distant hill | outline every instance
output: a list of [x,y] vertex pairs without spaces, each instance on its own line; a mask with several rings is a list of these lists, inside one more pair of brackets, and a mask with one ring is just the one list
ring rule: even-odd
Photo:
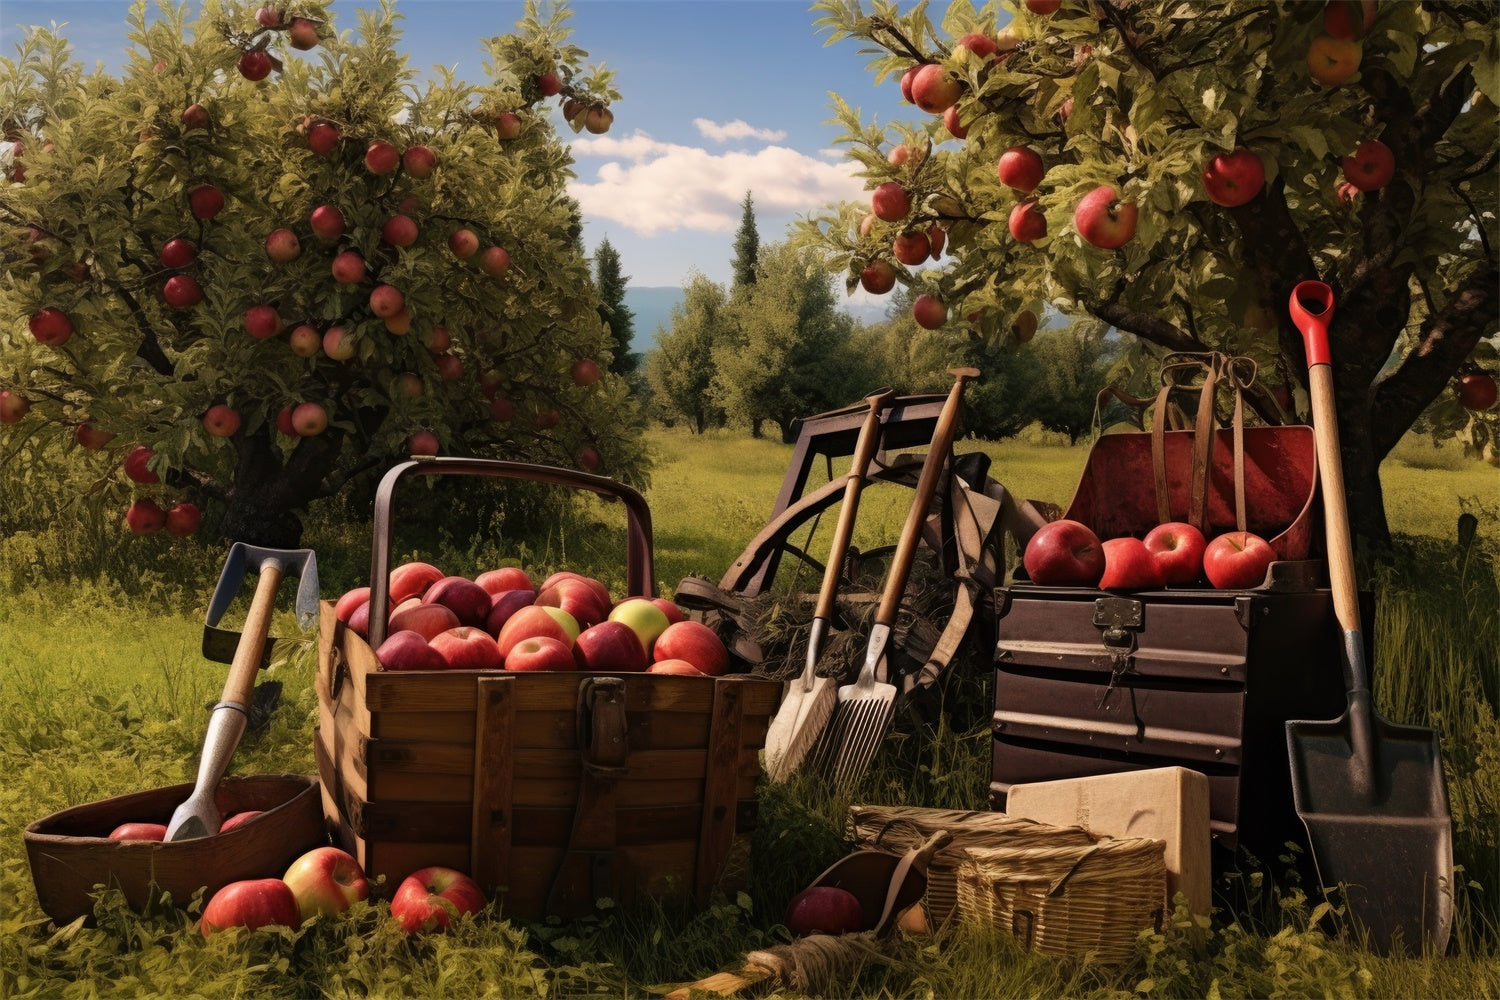
[[[625,291],[625,303],[634,316],[632,350],[643,355],[657,347],[658,329],[670,331],[673,309],[681,304],[684,294],[682,288],[665,286],[643,287],[627,285]],[[884,318],[884,306],[880,304],[849,302],[843,308],[864,324],[878,323]]]

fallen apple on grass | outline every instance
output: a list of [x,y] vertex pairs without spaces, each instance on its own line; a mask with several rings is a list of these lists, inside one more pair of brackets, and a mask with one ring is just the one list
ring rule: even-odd
[[443,866],[430,866],[412,873],[399,884],[391,903],[391,913],[406,934],[446,930],[452,921],[464,915],[475,915],[488,904],[483,890],[465,873]]
[[814,886],[800,892],[789,902],[784,922],[788,930],[798,937],[814,934],[837,935],[858,932],[864,929],[864,913],[860,901],[851,891],[835,886]]
[[284,926],[295,929],[300,923],[300,912],[297,900],[290,886],[280,878],[263,878],[231,882],[215,892],[204,908],[200,923],[200,931],[205,936],[232,927],[242,927],[252,930],[265,926]]
[[354,857],[342,849],[330,845],[311,849],[294,860],[281,879],[290,889],[296,901],[301,923],[317,915],[332,915],[344,912],[354,903],[368,899],[369,884],[363,869]]

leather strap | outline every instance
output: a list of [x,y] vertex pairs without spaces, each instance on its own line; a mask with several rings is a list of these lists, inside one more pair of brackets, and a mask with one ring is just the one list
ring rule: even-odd
[[593,912],[597,899],[616,896],[617,886],[626,884],[616,866],[616,795],[618,779],[626,774],[629,749],[625,702],[625,680],[618,677],[587,677],[580,683],[576,713],[576,723],[581,765],[581,779],[568,848],[553,881],[547,900],[547,914],[565,917],[578,916]]

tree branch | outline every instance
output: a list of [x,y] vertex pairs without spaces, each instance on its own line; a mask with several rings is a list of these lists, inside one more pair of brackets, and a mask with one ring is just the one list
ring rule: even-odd
[[1089,313],[1117,328],[1135,334],[1143,339],[1172,351],[1200,352],[1209,349],[1203,343],[1153,313],[1142,312],[1131,308],[1114,298],[1106,302],[1084,304]]

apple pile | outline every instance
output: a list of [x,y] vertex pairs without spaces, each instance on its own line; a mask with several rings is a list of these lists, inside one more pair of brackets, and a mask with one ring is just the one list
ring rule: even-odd
[[1194,585],[1205,579],[1215,589],[1242,589],[1263,583],[1269,566],[1278,557],[1267,540],[1249,531],[1228,531],[1207,540],[1200,530],[1187,522],[1167,522],[1154,526],[1141,538],[1126,536],[1102,541],[1088,525],[1073,519],[1060,519],[1043,526],[1029,540],[1023,554],[1023,564],[1032,583],[1049,586],[1097,587],[1108,590],[1142,590]]
[[[602,670],[719,677],[730,668],[727,648],[712,628],[687,618],[675,603],[665,598],[626,597],[617,602],[599,579],[572,571],[557,571],[537,584],[520,566],[488,570],[472,578],[446,574],[431,563],[411,560],[390,571],[387,636],[374,654],[386,670],[502,669],[512,671]],[[335,617],[361,636],[369,637],[371,587],[357,587],[343,594],[335,605]]]
[[[204,937],[233,926],[251,930],[266,926],[298,927],[316,916],[334,916],[369,898],[370,884],[356,857],[337,847],[323,846],[311,849],[293,861],[282,876],[241,880],[226,884],[214,893],[205,906],[198,926]],[[484,892],[467,874],[441,866],[430,866],[409,874],[398,886],[390,905],[391,916],[404,933],[409,934],[446,930],[455,917],[477,914],[488,904]]]

